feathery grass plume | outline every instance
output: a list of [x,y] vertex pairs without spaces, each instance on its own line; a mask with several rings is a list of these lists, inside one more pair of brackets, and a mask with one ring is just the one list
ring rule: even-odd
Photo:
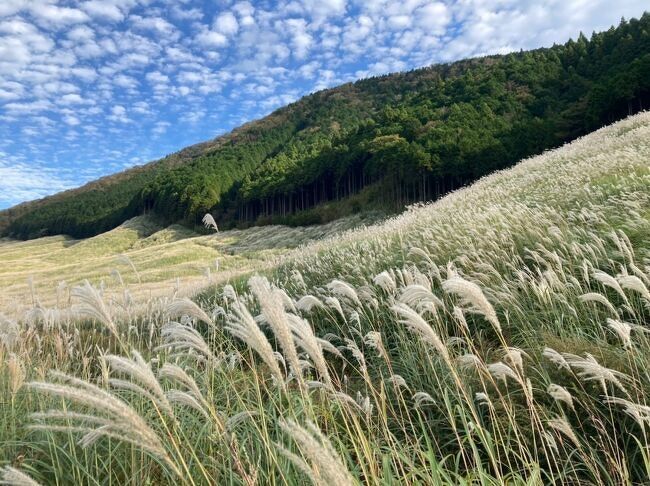
[[352,286],[347,283],[337,279],[333,279],[328,285],[327,283],[327,288],[336,295],[347,299],[360,307],[361,303],[358,295],[356,290]]
[[492,325],[497,332],[501,333],[501,327],[495,311],[492,305],[487,299],[478,285],[463,278],[452,270],[452,276],[441,283],[444,291],[461,297],[461,305],[468,306],[466,310],[483,315]]
[[208,411],[210,407],[200,390],[196,382],[184,369],[177,365],[169,363],[166,363],[159,369],[158,374],[160,378],[166,378],[183,385],[187,391],[173,390],[166,392],[166,396],[170,403],[175,403],[193,408],[201,413],[209,420],[213,418]]
[[18,341],[20,336],[20,328],[18,324],[14,321],[5,316],[4,314],[0,313],[0,345],[4,346],[6,350],[11,350]]
[[280,444],[276,444],[280,452],[311,479],[317,486],[351,486],[357,484],[329,440],[324,435],[314,424],[308,421],[303,427],[290,420],[283,420],[278,423],[283,431],[289,435],[297,445],[304,459],[291,452]]
[[607,394],[607,388],[606,383],[611,383],[625,393],[627,392],[621,381],[629,378],[625,373],[610,369],[599,364],[597,360],[590,354],[586,353],[584,358],[579,356],[563,353],[563,357],[571,368],[578,370],[577,375],[585,381],[598,381],[601,385],[605,394]]
[[291,371],[300,384],[302,383],[302,370],[293,338],[290,325],[283,305],[273,293],[267,279],[259,276],[254,276],[249,279],[248,283],[251,290],[260,304],[263,320],[269,324],[283,352]]
[[547,388],[547,391],[552,398],[556,401],[565,403],[570,409],[575,410],[572,394],[565,388],[560,385],[555,384],[551,383]]
[[443,302],[428,289],[422,285],[416,284],[412,284],[405,287],[398,298],[399,302],[403,303],[415,309],[418,313],[429,312],[435,316],[437,308],[444,308]]
[[118,330],[98,290],[90,284],[87,279],[82,286],[74,287],[71,292],[71,296],[79,300],[81,302],[73,307],[74,311],[82,317],[87,317],[95,320],[105,325],[113,335],[119,339]]
[[402,387],[408,389],[410,388],[404,378],[400,375],[396,374],[392,375],[385,380],[397,387]]
[[547,425],[554,430],[558,432],[569,439],[576,447],[580,448],[581,446],[580,442],[572,427],[566,419],[561,417],[556,417],[548,420]]
[[494,407],[490,398],[486,393],[482,392],[476,392],[474,396],[475,400],[480,404],[484,404],[489,406],[490,408]]
[[523,386],[523,382],[515,371],[509,366],[502,362],[495,362],[487,365],[488,372],[497,380],[501,379],[505,384],[508,377],[512,378]]
[[326,305],[336,310],[347,323],[347,319],[340,302],[337,298],[332,296],[328,296],[325,300],[325,305]]
[[449,353],[445,345],[439,336],[427,322],[414,310],[405,304],[401,303],[397,303],[390,308],[401,318],[399,322],[406,325],[411,331],[419,335],[423,340],[431,345],[435,350],[441,354],[445,361],[449,362]]
[[647,304],[650,304],[650,292],[643,281],[639,277],[632,275],[625,275],[623,276],[619,276],[617,279],[622,288],[634,291],[638,293],[645,300]]
[[383,271],[374,277],[373,283],[378,286],[388,294],[393,294],[397,288],[396,283],[392,275],[387,271]]
[[312,361],[321,378],[327,386],[331,386],[332,382],[323,353],[323,348],[321,344],[314,334],[310,324],[305,320],[298,316],[289,313],[287,316],[296,345],[306,353]]
[[[142,283],[140,274],[132,260],[125,254],[122,254],[118,255],[118,262],[124,264],[128,265],[132,270],[136,276],[136,279],[137,277],[139,283]],[[125,285],[120,274],[120,277],[121,285]]]
[[631,332],[633,328],[629,323],[624,322],[617,320],[607,318],[608,327],[614,331],[622,342],[624,348],[628,348],[632,347]]
[[608,404],[614,404],[623,406],[623,411],[635,420],[639,426],[643,429],[645,425],[650,425],[650,407],[648,406],[632,402],[623,398],[607,396],[603,401]]
[[173,409],[167,398],[161,385],[152,370],[150,365],[141,355],[138,351],[132,350],[132,359],[120,356],[112,355],[108,355],[103,358],[109,365],[111,369],[115,372],[126,375],[131,379],[128,381],[110,378],[108,383],[115,388],[129,390],[135,392],[152,401],[158,409],[164,412],[170,417],[174,417]]
[[225,425],[226,430],[232,433],[237,426],[244,421],[255,416],[259,415],[258,411],[254,411],[245,410],[247,411],[240,412],[230,417],[226,420]]
[[481,359],[476,355],[472,353],[467,353],[457,357],[456,360],[460,368],[465,369],[483,369],[484,365]]
[[216,232],[218,233],[219,231],[217,224],[214,218],[210,213],[206,213],[202,219],[202,222],[204,226],[208,229],[212,229]]
[[510,361],[514,368],[523,374],[523,356],[529,357],[527,353],[521,349],[516,347],[506,347],[504,357]]
[[267,339],[265,334],[261,331],[257,323],[246,307],[241,301],[237,300],[231,306],[232,314],[228,315],[226,324],[224,329],[244,342],[260,356],[264,362],[269,368],[277,383],[282,387],[284,382],[284,376],[278,364],[275,353]]
[[419,391],[414,394],[412,398],[414,400],[414,404],[416,408],[420,408],[427,403],[435,404],[436,402],[431,395],[423,391]]
[[595,280],[599,282],[605,286],[611,288],[616,291],[626,304],[629,304],[627,297],[624,292],[619,283],[616,279],[607,273],[603,271],[599,270],[594,270],[592,276]]
[[176,299],[169,303],[165,309],[165,313],[168,317],[173,318],[185,315],[186,316],[197,319],[211,325],[214,324],[211,318],[194,302],[186,297],[181,299]]
[[365,345],[373,349],[377,350],[379,356],[385,360],[389,360],[388,354],[383,344],[382,336],[380,332],[376,331],[369,331],[364,337],[363,341]]
[[[34,391],[63,398],[78,406],[92,410],[93,414],[80,414],[68,410],[54,411],[38,414],[34,418],[43,423],[32,424],[30,428],[55,432],[83,433],[79,444],[83,447],[88,447],[102,437],[107,437],[130,443],[165,462],[178,476],[182,474],[166,450],[161,439],[140,415],[124,401],[107,391],[93,384],[59,372],[51,371],[51,377],[64,383],[32,382],[28,383],[28,387]],[[62,419],[66,424],[60,425]],[[77,422],[70,426],[69,422]]]
[[173,349],[184,352],[189,351],[198,353],[204,359],[208,361],[215,361],[217,360],[210,346],[205,341],[202,335],[195,329],[189,326],[174,322],[170,322],[161,328],[161,336],[165,343],[153,349],[156,351],[163,349]]
[[296,309],[306,312],[311,312],[312,309],[317,308],[325,308],[324,304],[316,297],[312,295],[305,295],[297,301],[295,305]]
[[14,353],[10,353],[6,363],[9,374],[9,382],[11,397],[15,396],[22,387],[26,377],[25,367],[19,357]]
[[603,305],[618,318],[619,314],[613,304],[603,295],[599,293],[593,292],[583,294],[579,297],[580,301],[585,302],[595,302],[599,303]]
[[9,466],[4,466],[6,467],[0,468],[0,485],[15,486],[40,486],[40,484],[28,475],[25,473],[13,467]]
[[572,370],[563,355],[557,351],[549,347],[545,347],[543,350],[542,355],[554,363],[561,369],[563,368],[569,371]]

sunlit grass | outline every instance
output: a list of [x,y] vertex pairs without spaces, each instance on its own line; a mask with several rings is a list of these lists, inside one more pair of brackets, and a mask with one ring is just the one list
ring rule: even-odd
[[[563,147],[486,178],[431,205],[416,207],[382,224],[338,234],[289,252],[303,242],[343,231],[350,222],[303,229],[269,227],[189,237],[184,230],[166,230],[134,242],[109,289],[86,285],[55,306],[39,308],[28,293],[21,320],[0,319],[0,388],[4,405],[0,410],[0,462],[45,483],[132,484],[433,484],[641,484],[650,476],[650,333],[650,216],[650,115],[641,114]],[[177,270],[204,264],[212,271],[199,277],[209,288],[196,297],[199,307],[174,290],[161,299],[130,299],[150,279],[167,279]],[[14,259],[35,243],[0,245]],[[185,256],[205,250],[205,261]],[[215,280],[220,272],[228,272],[229,282]],[[50,252],[61,240],[46,239]]]

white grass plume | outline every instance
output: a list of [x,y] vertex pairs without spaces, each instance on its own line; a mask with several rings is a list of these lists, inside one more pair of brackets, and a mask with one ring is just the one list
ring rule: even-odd
[[260,356],[264,362],[269,368],[277,383],[282,384],[284,380],[284,376],[278,364],[274,351],[265,335],[260,329],[257,323],[244,304],[240,301],[235,301],[231,306],[232,313],[228,316],[225,330],[244,342]]
[[320,341],[315,336],[309,323],[300,317],[293,314],[287,314],[296,345],[308,354],[320,376],[327,386],[331,386],[331,379],[323,352],[323,348]]
[[401,318],[399,322],[406,325],[410,330],[420,336],[426,342],[432,346],[447,361],[449,361],[449,354],[445,345],[439,336],[427,322],[422,318],[420,314],[405,304],[401,303],[397,303],[390,308]]
[[552,398],[556,401],[565,403],[570,409],[575,410],[573,399],[573,397],[569,391],[565,388],[563,386],[551,383],[547,388],[547,391]]
[[267,279],[263,277],[255,276],[250,278],[248,283],[251,290],[260,304],[263,320],[269,324],[282,350],[291,371],[300,384],[302,382],[302,370],[292,335],[291,330],[283,304],[273,293]]
[[[178,473],[178,469],[167,452],[160,438],[141,416],[128,404],[107,391],[93,384],[59,372],[51,372],[53,378],[64,383],[32,382],[27,385],[34,391],[66,399],[76,405],[90,410],[92,414],[80,415],[68,410],[55,411],[49,415],[47,412],[34,417],[41,422],[30,427],[45,430],[82,433],[83,435],[79,443],[84,447],[90,446],[100,437],[109,437],[130,443],[158,458],[162,459]],[[62,424],[58,423],[63,418],[78,425]]]
[[202,222],[206,228],[211,229],[218,233],[219,231],[217,224],[214,218],[210,213],[206,213],[202,219]]
[[293,453],[280,444],[276,444],[280,452],[292,462],[298,469],[302,471],[318,486],[349,486],[357,484],[354,480],[330,442],[313,423],[307,421],[304,427],[291,420],[284,420],[279,422],[280,427],[295,441],[304,459]]
[[492,305],[487,299],[478,285],[463,278],[459,274],[452,273],[452,276],[441,283],[445,292],[460,296],[462,305],[467,306],[465,310],[483,315],[493,326],[497,332],[501,333],[501,327],[495,311]]
[[129,390],[137,393],[149,399],[156,405],[158,409],[164,412],[170,417],[174,417],[173,409],[167,398],[161,385],[153,372],[149,363],[143,358],[139,352],[132,350],[132,359],[120,356],[112,355],[105,356],[104,359],[113,371],[130,377],[128,381],[113,378],[109,379],[109,383],[116,388]]
[[82,286],[74,287],[71,292],[71,296],[81,301],[73,307],[74,311],[82,317],[93,319],[103,324],[115,336],[119,338],[117,327],[112,318],[98,290],[90,284],[87,279]]
[[6,467],[0,468],[0,485],[15,486],[40,486],[40,484],[25,473],[13,467],[9,466],[4,466]]
[[208,361],[215,361],[216,359],[211,348],[206,342],[201,334],[195,328],[175,322],[170,322],[162,327],[161,332],[161,336],[165,343],[153,349],[156,351],[163,349],[174,349],[179,352],[195,352],[204,359]]
[[188,298],[183,298],[181,299],[175,299],[166,306],[165,313],[171,318],[176,318],[184,315],[193,318],[197,319],[213,326],[213,320],[194,302]]

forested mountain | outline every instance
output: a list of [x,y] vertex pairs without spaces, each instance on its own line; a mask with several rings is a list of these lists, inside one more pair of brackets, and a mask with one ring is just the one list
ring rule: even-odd
[[0,213],[0,227],[5,235],[24,238],[63,233],[81,237],[100,233],[141,212],[152,212],[166,222],[180,221],[193,226],[210,210],[220,225],[243,225],[273,221],[298,222],[305,211],[324,202],[345,198],[367,188],[369,203],[396,207],[419,200],[428,200],[529,155],[536,154],[650,106],[650,14],[638,20],[624,21],[616,28],[549,48],[467,60],[358,81],[311,95],[213,141],[194,146],[158,161],[43,200],[27,203]]

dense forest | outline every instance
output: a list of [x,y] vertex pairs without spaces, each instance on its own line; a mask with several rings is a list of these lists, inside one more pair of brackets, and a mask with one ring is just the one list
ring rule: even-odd
[[637,20],[622,21],[618,27],[587,37],[583,35],[562,45],[512,54],[472,59],[358,81],[311,95],[213,141],[194,146],[156,162],[60,195],[15,207],[0,214],[0,232],[20,239],[62,233],[80,237],[101,233],[142,212],[152,213],[165,222],[179,221],[196,226],[207,211],[223,226],[296,221],[315,222],[298,216],[327,201],[338,201],[368,189],[368,204],[398,208],[413,201],[430,200],[493,171],[511,165],[522,158],[559,145],[609,123],[650,107],[650,13]]

